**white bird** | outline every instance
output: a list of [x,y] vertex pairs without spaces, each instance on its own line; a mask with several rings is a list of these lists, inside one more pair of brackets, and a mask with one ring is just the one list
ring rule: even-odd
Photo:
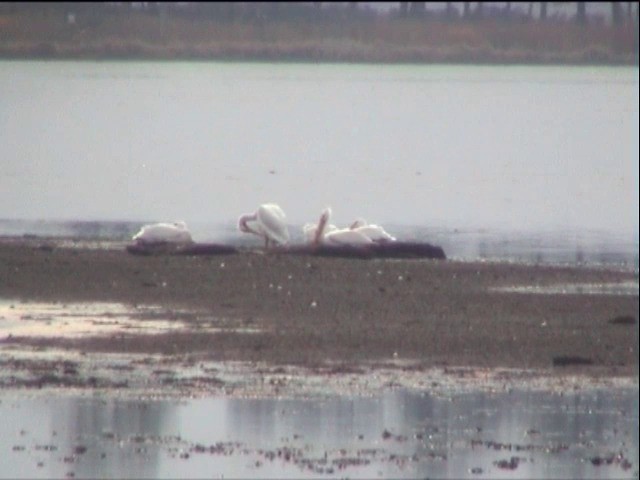
[[316,245],[322,243],[329,245],[364,245],[373,243],[371,239],[364,234],[356,230],[348,228],[344,229],[338,229],[334,227],[328,231],[327,230],[328,222],[331,215],[331,208],[327,207],[322,213],[315,231],[315,237],[313,241]]
[[[318,223],[307,223],[302,227],[303,233],[305,238],[308,243],[314,243],[316,238],[316,233],[318,229]],[[338,227],[332,224],[326,224],[324,228],[324,234],[326,234],[338,230]]]
[[374,242],[379,243],[394,241],[396,241],[396,238],[392,236],[385,231],[383,227],[375,224],[370,224],[365,220],[361,218],[357,218],[350,226],[350,229],[358,232],[362,233],[368,237]]
[[271,203],[259,205],[257,210],[252,214],[243,214],[238,220],[238,227],[241,232],[254,234],[264,238],[265,242],[265,247],[268,248],[271,243],[283,245],[289,243],[289,232],[286,223],[286,217],[282,209],[277,204]]
[[150,244],[173,243],[179,244],[184,243],[192,243],[193,241],[190,233],[185,222],[180,221],[173,223],[159,223],[146,225],[142,226],[139,232],[133,236],[133,240],[139,244]]

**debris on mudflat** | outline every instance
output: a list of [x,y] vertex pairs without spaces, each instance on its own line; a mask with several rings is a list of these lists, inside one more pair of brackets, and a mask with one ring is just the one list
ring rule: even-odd
[[292,254],[299,254],[329,257],[358,258],[362,259],[381,258],[412,259],[410,258],[437,259],[447,259],[442,247],[420,242],[406,242],[394,241],[359,245],[352,245],[348,244],[340,245],[312,245],[308,244],[287,246],[274,249],[273,252],[277,253]]
[[494,461],[493,464],[499,468],[509,470],[513,470],[517,469],[521,461],[526,460],[520,457],[513,456],[508,460],[504,460]]
[[636,318],[630,315],[624,315],[622,316],[618,316],[609,320],[608,323],[616,325],[635,325],[636,323]]
[[132,254],[144,256],[155,255],[221,255],[238,253],[238,249],[232,246],[213,243],[199,243],[179,244],[164,242],[162,243],[154,243],[150,244],[136,243],[130,244],[126,246],[126,251]]
[[576,356],[560,355],[562,356],[557,356],[553,357],[553,366],[557,366],[561,367],[575,365],[593,365],[593,360],[584,357]]

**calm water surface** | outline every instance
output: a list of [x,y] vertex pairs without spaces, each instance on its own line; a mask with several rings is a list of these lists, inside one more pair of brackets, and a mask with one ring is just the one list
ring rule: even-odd
[[375,397],[331,397],[319,399],[199,399],[182,401],[109,399],[98,397],[22,397],[0,396],[0,476],[14,478],[89,477],[112,478],[211,478],[324,478],[340,477],[361,478],[638,478],[638,390],[610,391],[593,390],[567,394],[515,391],[500,393],[466,393],[442,397],[402,390],[389,390]]
[[569,247],[573,258],[598,249],[599,254],[621,253],[637,263],[638,227],[638,68],[303,65],[127,62],[4,62],[0,62],[0,130],[5,140],[0,143],[0,234],[17,230],[5,220],[187,220],[198,240],[219,239],[233,229],[237,217],[266,201],[275,201],[285,209],[290,224],[296,231],[304,222],[315,221],[324,205],[333,206],[335,224],[344,225],[359,216],[384,225],[398,235],[450,241],[455,254],[476,257],[538,246],[537,252]]

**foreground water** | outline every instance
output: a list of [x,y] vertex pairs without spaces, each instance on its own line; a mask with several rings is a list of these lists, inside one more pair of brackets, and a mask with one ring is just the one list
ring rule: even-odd
[[303,399],[215,398],[180,400],[147,400],[93,396],[0,396],[0,468],[1,476],[15,478],[58,478],[68,476],[96,478],[200,478],[204,477],[283,478],[339,477],[360,478],[387,477],[402,478],[638,478],[638,390],[591,390],[566,393],[515,390],[495,393],[470,392],[438,396],[406,390],[388,389],[370,397],[330,397]]

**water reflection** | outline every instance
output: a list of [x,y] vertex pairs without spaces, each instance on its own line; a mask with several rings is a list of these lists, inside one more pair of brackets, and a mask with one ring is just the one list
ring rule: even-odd
[[509,293],[513,293],[555,295],[600,295],[623,296],[627,295],[638,296],[639,292],[639,286],[638,282],[632,281],[627,282],[591,283],[567,283],[552,285],[532,285],[499,287],[491,288],[491,291]]
[[235,328],[217,318],[205,313],[184,310],[168,309],[159,306],[149,305],[130,306],[116,303],[67,303],[19,302],[0,297],[0,337],[8,336],[33,337],[66,337],[99,336],[122,334],[158,334],[178,330],[185,330],[196,328],[200,331],[212,332],[231,331],[242,333],[260,333],[261,329],[251,328]]
[[118,399],[99,397],[20,397],[7,394],[0,397],[0,475],[9,478],[45,478],[66,476],[111,478],[176,477],[201,477],[222,474],[227,477],[274,477],[287,478],[340,476],[357,477],[536,478],[631,478],[638,475],[638,388],[610,390],[592,390],[568,394],[544,392],[465,393],[442,397],[404,390],[387,390],[376,397],[335,397],[304,399],[207,398],[183,401]]

